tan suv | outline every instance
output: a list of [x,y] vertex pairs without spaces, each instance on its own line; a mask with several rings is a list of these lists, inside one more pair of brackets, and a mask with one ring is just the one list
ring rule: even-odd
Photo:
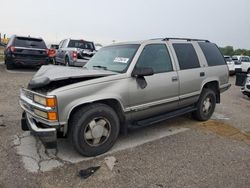
[[206,40],[171,38],[166,38],[137,42],[130,42],[115,44],[101,48],[83,68],[65,67],[51,65],[42,67],[31,80],[27,89],[21,89],[20,104],[24,111],[22,121],[22,130],[30,130],[35,134],[41,137],[44,142],[55,146],[57,135],[60,133],[70,138],[76,150],[84,156],[94,156],[104,153],[113,146],[120,131],[125,132],[129,128],[147,126],[177,116],[187,113],[192,113],[194,118],[201,121],[208,120],[214,111],[216,103],[220,103],[220,93],[229,88],[228,77],[229,71],[224,59],[216,45]]

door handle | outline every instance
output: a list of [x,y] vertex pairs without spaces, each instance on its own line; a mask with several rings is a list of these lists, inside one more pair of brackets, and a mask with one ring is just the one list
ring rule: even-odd
[[200,77],[204,77],[205,76],[205,72],[200,72]]
[[172,82],[178,81],[178,77],[177,76],[173,76],[172,78]]

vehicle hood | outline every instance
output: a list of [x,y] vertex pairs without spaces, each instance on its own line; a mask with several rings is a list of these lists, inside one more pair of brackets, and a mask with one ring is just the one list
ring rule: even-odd
[[52,83],[60,82],[61,84],[64,83],[63,85],[68,85],[68,84],[91,79],[98,78],[106,76],[113,75],[117,74],[117,73],[109,71],[103,70],[90,70],[82,68],[72,67],[68,67],[52,65],[48,65],[46,66],[42,66],[29,82],[28,88],[31,89],[42,88],[42,87],[50,85]]

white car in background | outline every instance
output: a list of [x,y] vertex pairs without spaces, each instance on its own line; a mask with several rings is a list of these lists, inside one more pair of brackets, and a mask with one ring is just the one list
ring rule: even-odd
[[229,56],[224,56],[226,62],[229,70],[229,75],[231,75],[235,74],[235,64],[231,57]]
[[242,56],[240,62],[241,60],[241,64],[242,72],[245,72],[250,74],[250,57],[248,56]]
[[237,55],[233,56],[232,57],[233,62],[234,60],[234,65],[235,69],[241,69],[241,63],[240,58],[243,56]]

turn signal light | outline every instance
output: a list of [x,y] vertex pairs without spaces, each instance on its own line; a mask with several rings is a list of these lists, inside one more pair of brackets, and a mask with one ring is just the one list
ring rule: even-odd
[[47,105],[45,106],[52,107],[56,107],[57,103],[56,105],[56,98],[46,98],[46,103]]
[[47,113],[48,117],[47,115],[48,119],[49,120],[57,120],[57,113],[55,112],[49,112]]

